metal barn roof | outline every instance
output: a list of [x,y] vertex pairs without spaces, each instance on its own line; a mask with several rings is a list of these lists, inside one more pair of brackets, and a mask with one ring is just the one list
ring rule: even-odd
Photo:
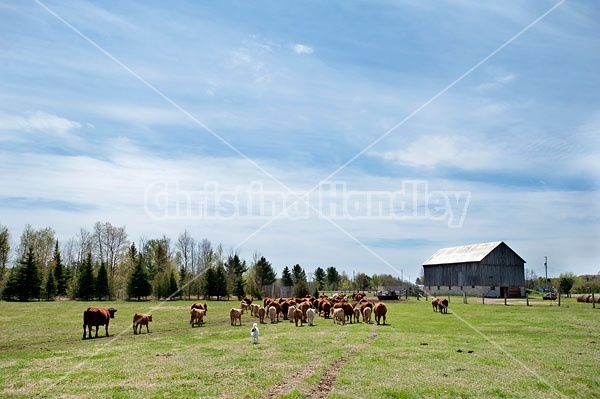
[[499,242],[483,243],[463,246],[444,248],[439,250],[424,262],[424,266],[428,265],[451,264],[457,263],[478,262],[482,261],[485,257],[503,242]]

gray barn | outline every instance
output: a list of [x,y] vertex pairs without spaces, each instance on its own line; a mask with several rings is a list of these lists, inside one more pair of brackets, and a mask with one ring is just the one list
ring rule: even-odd
[[524,277],[524,267],[525,261],[503,242],[486,243],[440,249],[423,263],[425,288],[432,293],[444,293],[461,294],[465,292],[469,295],[484,295],[488,297],[521,297],[525,296]]

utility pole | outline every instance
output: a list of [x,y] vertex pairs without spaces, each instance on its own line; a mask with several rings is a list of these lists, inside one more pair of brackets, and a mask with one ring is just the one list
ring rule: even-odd
[[547,290],[548,281],[547,272],[547,256],[545,256],[545,260],[544,264],[545,268],[545,290]]

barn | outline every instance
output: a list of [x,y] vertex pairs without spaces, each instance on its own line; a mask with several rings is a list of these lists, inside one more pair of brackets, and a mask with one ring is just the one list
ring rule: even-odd
[[423,263],[425,288],[432,294],[438,294],[448,293],[452,294],[483,295],[487,297],[521,297],[525,296],[524,260],[507,245],[503,242],[492,242],[440,249]]

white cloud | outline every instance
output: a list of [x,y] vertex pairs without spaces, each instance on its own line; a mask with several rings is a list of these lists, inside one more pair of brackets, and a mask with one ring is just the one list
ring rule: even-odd
[[306,45],[300,44],[295,44],[293,47],[294,52],[298,54],[312,54],[314,50],[313,49],[312,47]]
[[26,116],[14,115],[0,115],[0,130],[23,132],[41,132],[61,136],[65,136],[73,130],[81,128],[82,125],[78,122],[74,121],[55,115],[37,111]]
[[370,152],[369,155],[380,157],[388,161],[392,161],[404,166],[415,167],[434,168],[440,166],[449,166],[465,170],[488,169],[495,167],[500,160],[500,155],[494,147],[484,145],[464,136],[436,135],[425,135],[419,137],[406,147],[399,150],[380,152]]

